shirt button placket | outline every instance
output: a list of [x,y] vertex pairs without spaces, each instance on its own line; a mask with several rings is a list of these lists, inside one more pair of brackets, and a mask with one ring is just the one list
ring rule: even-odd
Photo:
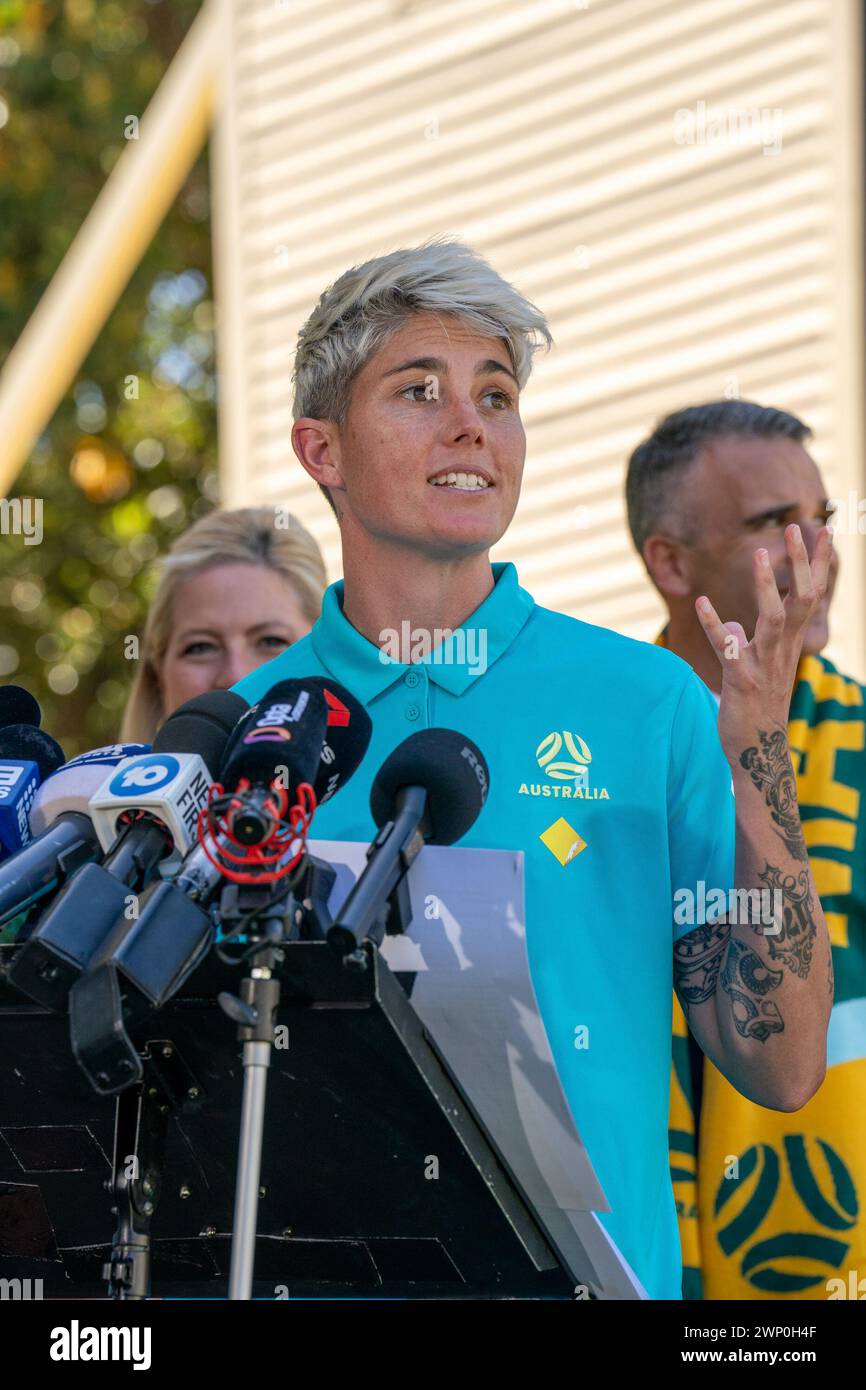
[[427,693],[427,682],[426,675],[414,669],[407,672],[404,678],[404,684],[406,688],[414,693],[414,697],[404,706],[404,715],[407,721],[413,724],[426,723],[425,717],[425,708]]

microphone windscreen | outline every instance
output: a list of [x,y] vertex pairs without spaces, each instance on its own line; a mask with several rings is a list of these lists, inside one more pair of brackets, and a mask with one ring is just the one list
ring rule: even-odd
[[362,761],[370,742],[372,733],[372,721],[363,704],[343,686],[329,677],[314,676],[304,678],[306,684],[315,686],[323,692],[327,706],[327,727],[319,766],[313,786],[319,806],[327,801],[349,781]]
[[325,739],[328,707],[323,692],[309,681],[289,679],[277,684],[252,707],[237,727],[228,745],[219,779],[227,790],[234,790],[242,777],[255,785],[271,785],[284,769],[288,771],[289,787],[293,789],[301,782],[315,783]]
[[424,838],[430,844],[451,845],[471,828],[484,806],[489,785],[489,770],[484,756],[471,740],[452,729],[432,728],[417,731],[394,749],[380,769],[371,787],[370,804],[374,821],[380,829],[396,815],[399,788],[413,785],[425,787],[428,797],[427,812],[432,832]]
[[153,751],[160,753],[196,753],[201,757],[212,777],[216,779],[231,735],[241,718],[249,708],[247,701],[235,693],[227,690],[211,690],[186,702],[170,714],[154,737]]
[[44,781],[66,761],[63,751],[57,742],[43,731],[27,724],[17,724],[0,730],[0,757],[12,760],[28,760],[37,764],[40,774],[40,780]]
[[0,688],[0,728],[19,724],[39,727],[41,720],[41,709],[35,698],[25,688],[15,685],[5,685]]

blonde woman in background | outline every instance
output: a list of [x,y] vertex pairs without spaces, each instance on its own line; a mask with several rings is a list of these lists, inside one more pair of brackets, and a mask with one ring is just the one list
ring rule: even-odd
[[316,541],[292,516],[278,528],[275,508],[264,507],[212,512],[177,538],[162,563],[161,577],[147,616],[138,668],[122,719],[121,741],[150,743],[163,718],[186,700],[212,689],[226,689],[305,635],[319,615],[327,575]]

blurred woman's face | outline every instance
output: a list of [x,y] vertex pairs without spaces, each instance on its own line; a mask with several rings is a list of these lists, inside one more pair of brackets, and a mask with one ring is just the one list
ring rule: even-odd
[[311,625],[289,580],[268,566],[234,562],[213,567],[184,580],[176,589],[173,626],[159,673],[164,718],[190,698],[214,689],[227,689],[309,632]]

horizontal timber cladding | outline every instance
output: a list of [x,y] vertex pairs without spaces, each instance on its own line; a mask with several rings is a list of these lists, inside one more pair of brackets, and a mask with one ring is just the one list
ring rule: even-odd
[[[861,59],[857,0],[676,0],[537,0],[365,0],[315,4],[220,0],[227,29],[225,87],[214,161],[221,374],[222,489],[225,504],[286,503],[318,536],[332,579],[341,572],[337,530],[323,500],[291,450],[291,371],[296,333],[324,287],[352,263],[441,233],[457,235],[473,244],[549,316],[556,348],[539,356],[521,405],[529,439],[524,489],[517,517],[493,556],[516,561],[523,582],[542,603],[644,638],[654,636],[661,609],[629,544],[623,505],[624,460],[659,414],[699,400],[737,394],[793,410],[811,423],[830,494],[863,493]],[[833,658],[866,679],[864,538],[839,537],[844,567],[834,610]]]

